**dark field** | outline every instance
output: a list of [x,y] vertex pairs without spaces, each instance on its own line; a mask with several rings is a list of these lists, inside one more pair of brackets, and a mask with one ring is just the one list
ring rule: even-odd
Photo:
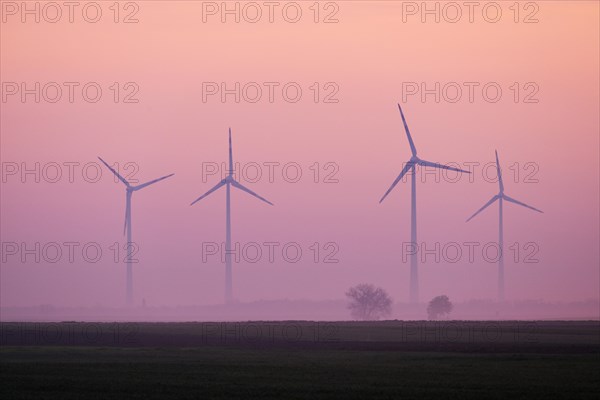
[[337,322],[291,322],[110,324],[106,323],[2,323],[0,359],[0,399],[21,398],[141,398],[159,399],[172,398],[370,398],[553,398],[596,398],[600,392],[600,331],[598,322],[532,322],[518,321],[488,322],[409,322],[395,321],[371,323]]

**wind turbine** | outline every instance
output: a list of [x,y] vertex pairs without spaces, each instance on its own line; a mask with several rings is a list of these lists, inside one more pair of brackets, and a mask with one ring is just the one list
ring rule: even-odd
[[271,205],[274,204],[242,185],[233,178],[233,164],[232,151],[231,128],[229,128],[229,168],[227,176],[211,189],[191,203],[190,205],[193,205],[215,191],[223,186],[226,186],[226,238],[225,259],[226,263],[225,280],[225,300],[228,305],[232,302],[232,282],[231,247],[231,224],[230,201],[230,187],[232,186],[245,192]]
[[543,213],[543,211],[528,205],[508,196],[504,193],[504,189],[497,151],[495,151],[497,171],[499,187],[499,193],[493,197],[483,206],[469,218],[465,222],[469,221],[493,203],[498,200],[499,204],[499,237],[498,241],[499,245],[498,274],[498,301],[504,301],[504,268],[503,245],[503,200],[514,203],[538,212]]
[[172,174],[135,186],[132,185],[106,162],[102,158],[98,157],[103,164],[122,182],[126,185],[126,208],[124,230],[124,235],[126,232],[127,238],[127,258],[126,281],[126,301],[127,305],[131,305],[133,302],[133,288],[132,265],[132,253],[133,249],[131,215],[131,201],[133,193],[134,192],[174,175]]
[[[417,247],[417,227],[416,204],[416,165],[449,170],[466,173],[471,172],[420,159],[417,155],[417,151],[413,141],[400,104],[398,104],[402,120],[412,153],[411,157],[405,165],[396,179],[378,203],[384,202],[383,201],[405,175],[410,171],[412,172],[411,181],[411,244]],[[413,251],[411,255],[410,284],[410,303],[418,303],[418,264],[417,251]]]

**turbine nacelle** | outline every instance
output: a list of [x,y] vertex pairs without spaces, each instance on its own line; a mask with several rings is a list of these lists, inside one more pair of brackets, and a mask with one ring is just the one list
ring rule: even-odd
[[143,189],[144,188],[174,175],[174,173],[155,179],[139,185],[132,185],[122,176],[114,169],[104,160],[100,157],[97,158],[126,186],[126,192],[131,192]]
[[408,162],[406,163],[398,176],[378,203],[382,202],[409,170],[413,170],[416,165],[427,167],[450,170],[463,173],[470,173],[470,171],[466,171],[458,168],[451,167],[441,164],[424,160],[417,156],[417,151],[400,104],[398,106],[411,150],[412,155]]
[[501,170],[499,164],[498,154],[495,150],[496,163],[498,178],[499,186],[499,190],[498,194],[494,196],[476,212],[470,217],[465,221],[468,222],[481,212],[486,208],[492,204],[497,200],[501,199],[524,207],[543,214],[543,211],[517,200],[509,196],[504,193],[504,187],[502,179]]
[[124,234],[126,233],[127,227],[130,223],[129,219],[131,215],[131,198],[134,191],[137,191],[158,182],[170,177],[174,175],[174,173],[147,182],[139,185],[133,186],[122,176],[105,161],[100,157],[97,158],[126,186],[126,210],[124,228]]
[[230,185],[247,193],[271,205],[275,205],[274,204],[252,191],[241,184],[234,179],[233,174],[232,140],[231,139],[231,128],[229,128],[229,168],[228,175],[207,192],[193,201],[190,205],[193,205],[215,191],[222,187],[226,185]]

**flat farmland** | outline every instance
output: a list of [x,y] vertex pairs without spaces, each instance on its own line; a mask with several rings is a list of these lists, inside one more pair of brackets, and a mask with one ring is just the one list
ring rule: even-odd
[[0,373],[2,398],[143,398],[147,399],[192,398],[278,398],[293,399],[326,398],[584,398],[595,398],[600,392],[600,331],[598,321],[448,321],[436,322],[414,321],[350,322],[273,321],[157,323],[96,323],[71,321],[59,323],[2,322],[1,327]]

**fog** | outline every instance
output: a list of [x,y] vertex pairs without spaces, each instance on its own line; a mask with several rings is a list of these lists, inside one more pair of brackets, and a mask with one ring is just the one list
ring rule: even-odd
[[[159,3],[145,2],[141,23],[132,25],[68,23],[2,26],[2,80],[35,86],[34,82],[97,82],[106,93],[101,101],[33,101],[33,95],[7,97],[0,112],[2,141],[0,306],[3,320],[145,320],[350,319],[344,293],[355,284],[370,283],[383,288],[394,300],[392,319],[426,319],[425,306],[435,296],[446,294],[456,306],[449,319],[565,319],[598,318],[600,252],[599,161],[598,26],[590,3],[578,8],[544,3],[544,24],[421,24],[416,20],[401,24],[389,14],[359,2],[343,2],[339,24],[200,24],[191,14],[200,5],[187,1],[164,10]],[[470,176],[417,168],[419,304],[409,306],[410,177],[402,180],[382,204],[377,203],[412,155],[396,104],[401,102],[420,158],[471,170]],[[275,204],[271,206],[233,187],[231,195],[233,304],[225,306],[225,190],[215,192],[193,206],[189,204],[225,177],[229,127],[232,131],[235,177],[242,184]],[[265,82],[295,82],[304,90],[302,100],[248,101],[206,96],[206,83]],[[494,82],[505,90],[501,101],[491,102],[480,96],[455,102],[407,94],[407,83],[470,82]],[[464,221],[498,192],[494,150],[498,150],[506,194],[544,211],[543,215],[514,204],[504,203],[505,303],[497,304],[498,204],[494,204],[468,223]],[[137,185],[174,172],[172,177],[132,194],[133,306],[126,307],[125,188],[96,157],[100,156]],[[114,102],[109,85],[136,82],[138,103]],[[534,81],[539,90],[537,103],[515,102],[510,86]],[[313,99],[315,81],[323,94],[337,87],[334,103]],[[558,23],[579,29],[554,30]]]

